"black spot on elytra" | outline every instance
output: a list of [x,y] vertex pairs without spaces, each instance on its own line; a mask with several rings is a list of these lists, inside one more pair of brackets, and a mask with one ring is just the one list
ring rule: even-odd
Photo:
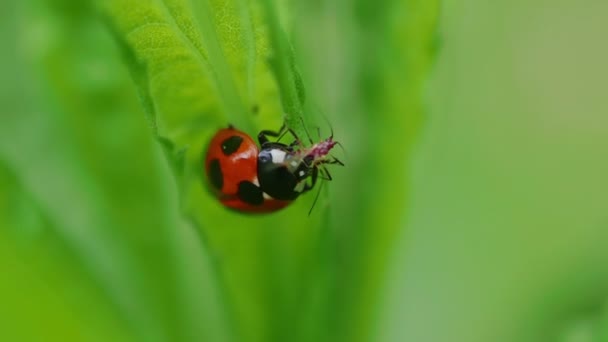
[[259,187],[252,183],[248,181],[243,181],[238,184],[238,190],[237,195],[240,200],[251,205],[261,205],[264,203],[263,192]]
[[213,159],[209,164],[209,177],[212,184],[216,189],[221,190],[223,187],[223,176],[220,164],[220,161],[217,159]]
[[223,141],[221,145],[222,151],[224,155],[228,156],[232,154],[238,150],[243,140],[243,138],[239,136],[231,136]]

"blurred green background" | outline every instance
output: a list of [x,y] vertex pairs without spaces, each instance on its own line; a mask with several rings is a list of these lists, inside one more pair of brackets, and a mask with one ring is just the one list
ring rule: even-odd
[[[0,341],[562,341],[567,342],[608,341],[608,130],[606,25],[608,2],[597,0],[572,1],[388,0],[288,1],[254,0],[109,0],[105,1],[11,0],[0,3],[1,73],[0,100]],[[328,135],[327,118],[344,147],[345,168],[331,168],[334,181],[325,185],[314,213],[307,217],[314,195],[305,195],[285,211],[257,218],[226,211],[205,191],[200,159],[206,143],[217,128],[232,123],[254,135],[259,129],[278,128],[285,112],[287,122],[300,132],[299,116]]]

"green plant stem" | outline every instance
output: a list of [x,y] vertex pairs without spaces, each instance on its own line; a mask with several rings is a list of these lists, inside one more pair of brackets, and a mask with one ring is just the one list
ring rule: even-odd
[[285,112],[285,123],[300,136],[305,136],[305,130],[301,118],[303,114],[303,105],[298,91],[296,75],[294,72],[293,63],[292,52],[281,28],[276,10],[271,0],[262,0],[261,3],[265,13],[265,18],[269,28],[269,36],[272,49],[270,64],[280,89],[282,105]]
[[225,110],[225,114],[232,123],[237,123],[240,129],[250,132],[254,132],[253,124],[248,115],[248,111],[244,105],[234,81],[233,76],[227,63],[226,58],[220,43],[215,29],[211,6],[208,0],[192,0],[194,19],[200,32],[202,43],[207,52],[212,74],[216,85],[223,100],[221,101]]

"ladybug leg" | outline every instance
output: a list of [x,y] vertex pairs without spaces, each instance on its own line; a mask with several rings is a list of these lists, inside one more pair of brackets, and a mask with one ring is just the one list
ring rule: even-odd
[[291,148],[298,147],[302,146],[301,141],[297,139],[295,140],[289,145]]
[[312,170],[311,183],[309,184],[305,184],[304,188],[302,191],[302,193],[304,193],[313,189],[317,182],[318,178],[319,169],[316,167]]
[[279,131],[266,130],[262,130],[258,135],[258,140],[261,146],[264,146],[270,143],[272,143],[268,137],[272,137],[277,138],[275,143],[281,140],[285,134],[290,133],[296,140],[290,144],[289,147],[294,147],[300,145],[300,140],[296,134],[293,130],[289,128],[284,124]]
[[290,133],[293,138],[294,138],[294,142],[291,144],[289,145],[299,145],[300,143],[300,139],[296,133],[291,128],[287,128],[285,124],[284,123],[281,129],[282,133],[278,139],[279,141],[286,133]]
[[278,142],[284,135],[287,131],[288,130],[285,124],[283,124],[279,130],[279,131],[266,130],[262,130],[258,135],[258,140],[261,145],[270,142],[268,138],[269,136],[272,137],[277,138]]

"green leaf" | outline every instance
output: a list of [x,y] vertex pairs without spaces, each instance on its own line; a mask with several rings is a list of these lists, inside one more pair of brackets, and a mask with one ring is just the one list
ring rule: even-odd
[[[1,199],[24,198],[25,217],[44,217],[49,223],[43,226],[56,242],[38,242],[32,237],[23,238],[23,248],[14,249],[15,238],[2,236],[8,253],[32,259],[34,276],[41,272],[38,267],[46,256],[29,256],[32,250],[57,250],[62,256],[57,260],[50,258],[48,272],[66,275],[78,282],[94,284],[99,291],[83,290],[82,303],[91,303],[90,311],[100,310],[99,327],[90,329],[105,332],[105,323],[108,327],[107,335],[126,336],[127,340],[219,340],[225,335],[220,307],[215,302],[215,285],[206,279],[209,265],[199,246],[191,246],[192,234],[179,215],[173,185],[161,153],[151,137],[133,87],[112,38],[86,2],[59,2],[34,1],[25,3],[10,3],[3,24],[10,28],[0,33],[12,52],[2,56],[2,66],[12,66],[3,73],[9,86],[3,94],[9,98],[0,128],[0,159],[9,166],[19,189],[28,195],[3,194]],[[38,285],[24,288],[24,297],[31,292],[41,296],[31,306],[52,320],[53,312],[63,312],[62,300],[70,301],[71,297],[62,290],[55,299],[47,300],[52,293],[38,290]],[[63,325],[43,336],[45,340],[64,340]],[[7,263],[4,274],[19,273],[20,264]],[[204,317],[209,324],[201,325],[193,317]],[[41,281],[40,288],[49,283],[58,283],[52,279]],[[104,333],[97,333],[102,340],[113,340]],[[201,311],[202,306],[213,310],[213,315]],[[107,323],[104,312],[110,312],[111,320]],[[15,334],[29,334],[16,328]],[[22,25],[26,17],[31,25]],[[19,316],[17,322],[28,322]],[[4,234],[5,222],[0,222]],[[87,275],[91,280],[80,280]]]
[[[130,327],[141,339],[193,339],[251,341],[367,340],[371,334],[387,256],[404,217],[405,173],[409,140],[402,140],[402,132],[415,133],[420,110],[418,91],[431,56],[425,49],[432,35],[434,6],[411,3],[404,8],[423,12],[422,20],[407,20],[403,26],[391,12],[403,9],[397,1],[378,7],[365,1],[356,2],[357,10],[374,16],[351,17],[347,3],[341,12],[319,4],[300,4],[259,1],[96,1],[96,8],[114,40],[101,31],[88,5],[67,0],[49,10],[43,1],[37,2],[46,44],[33,54],[44,77],[32,77],[33,83],[42,85],[30,94],[35,101],[1,128],[17,136],[0,143],[2,155],[21,172],[27,189],[34,189],[32,197],[57,221],[57,229],[74,246],[95,278],[110,293],[120,312],[131,318]],[[261,128],[278,128],[284,120],[303,137],[306,131],[303,121],[310,125],[320,108],[332,108],[329,121],[335,124],[337,138],[354,151],[346,169],[336,171],[331,186],[325,187],[312,218],[305,217],[315,196],[303,196],[290,207],[271,216],[246,216],[227,210],[208,192],[201,162],[207,143],[216,130],[231,123],[253,135]],[[297,35],[316,27],[291,20],[292,13],[330,18],[338,12],[342,21],[352,20],[350,29],[333,36],[320,32],[304,49]],[[315,78],[314,66],[325,62],[319,51],[340,51],[333,57],[345,65]],[[193,235],[175,213],[174,197],[203,244],[203,252],[192,244]],[[128,67],[136,89],[125,83],[114,42]],[[341,91],[343,102],[331,103],[333,90]],[[172,169],[175,182],[167,177],[166,163]],[[403,163],[384,165],[403,155]],[[392,122],[388,126],[370,112]],[[23,147],[23,152],[10,149],[15,144]],[[324,92],[330,81],[338,85]],[[150,129],[145,126],[143,107]],[[166,160],[158,159],[162,150]]]
[[[175,166],[175,175],[179,185],[182,209],[198,231],[215,265],[215,274],[224,295],[223,302],[229,310],[235,338],[247,340],[285,340],[293,335],[302,314],[297,310],[304,303],[302,295],[319,280],[310,276],[318,269],[318,260],[314,253],[326,225],[320,224],[325,209],[320,206],[313,218],[306,217],[314,196],[303,198],[281,212],[268,216],[245,216],[226,210],[207,189],[202,160],[207,143],[217,130],[231,123],[253,135],[262,128],[279,128],[286,110],[289,124],[302,135],[302,88],[296,75],[293,57],[283,55],[285,48],[275,50],[275,44],[286,44],[278,26],[276,16],[269,4],[241,1],[120,1],[98,2],[99,6],[122,49],[155,133],[167,154],[170,163]],[[273,25],[266,25],[269,16]]]
[[58,233],[59,229],[47,213],[42,210],[24,188],[13,171],[0,162],[0,271],[4,277],[0,285],[0,299],[3,303],[0,312],[0,340],[38,341],[59,338],[65,341],[129,341],[135,337],[122,314],[114,304],[113,299],[88,271],[78,253]]

